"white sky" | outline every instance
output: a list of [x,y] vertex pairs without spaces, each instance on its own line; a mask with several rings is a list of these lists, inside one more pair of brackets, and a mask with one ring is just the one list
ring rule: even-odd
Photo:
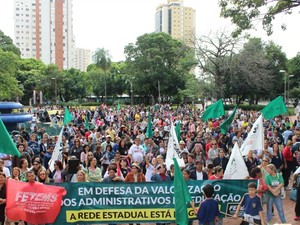
[[[93,51],[98,48],[104,48],[109,50],[113,61],[124,60],[124,47],[130,43],[135,43],[137,37],[154,31],[155,21],[155,13],[157,5],[168,2],[166,0],[73,0],[73,25],[75,38],[77,47],[89,49]],[[292,16],[286,15],[279,15],[276,20],[276,24],[274,24],[274,33],[271,37],[267,37],[264,31],[260,29],[251,33],[261,38],[266,41],[272,39],[276,44],[280,45],[289,58],[296,56],[297,52],[300,52],[300,28],[299,23],[300,19],[299,8]],[[206,35],[211,31],[230,29],[230,21],[219,17],[219,9],[217,4],[218,0],[184,0],[184,6],[193,7],[196,11],[196,36]],[[0,30],[13,39],[14,30],[13,11],[14,0],[0,0]],[[283,21],[287,23],[287,31],[281,31],[280,26]]]

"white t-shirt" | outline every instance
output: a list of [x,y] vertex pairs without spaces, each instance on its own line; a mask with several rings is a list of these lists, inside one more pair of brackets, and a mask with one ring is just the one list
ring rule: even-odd
[[145,153],[141,145],[137,146],[136,144],[133,144],[130,148],[128,152],[130,155],[131,153],[134,162],[142,163],[143,161],[143,159],[145,155]]

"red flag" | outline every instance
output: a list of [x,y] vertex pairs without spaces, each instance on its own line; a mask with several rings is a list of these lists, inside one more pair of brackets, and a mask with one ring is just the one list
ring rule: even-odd
[[53,186],[49,185],[45,185],[37,182],[33,183],[29,183],[17,181],[13,179],[7,179],[7,186],[6,209],[6,213],[8,218],[12,220],[23,220],[29,223],[33,224],[37,224],[54,223],[55,220],[60,211],[61,206],[62,202],[62,196],[66,194],[66,190],[62,187]]
[[122,175],[120,167],[120,163],[117,163],[117,176],[119,177],[123,176]]

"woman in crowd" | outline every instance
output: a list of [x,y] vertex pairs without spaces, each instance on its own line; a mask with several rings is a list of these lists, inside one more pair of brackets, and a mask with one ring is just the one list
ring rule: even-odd
[[283,151],[283,156],[286,162],[286,165],[283,171],[284,187],[287,189],[289,189],[289,180],[291,173],[294,169],[295,166],[292,151],[293,142],[290,140],[288,140],[286,145]]
[[77,175],[76,178],[76,182],[88,182],[85,171],[83,170],[78,170],[76,174]]
[[149,161],[149,156],[147,155],[145,156],[145,160],[146,166],[145,164],[146,171],[145,178],[146,176],[146,181],[151,181],[151,179],[155,169],[158,167],[157,160],[156,158],[152,158],[151,163]]
[[121,158],[126,158],[128,153],[128,146],[127,146],[124,138],[120,140],[118,147],[118,151],[120,152],[121,156]]
[[167,173],[166,172],[166,167],[163,163],[163,165],[158,165],[158,167],[153,170],[153,174],[151,178],[151,181],[157,182],[166,181],[171,181],[171,179]]
[[49,178],[48,174],[45,169],[41,168],[38,172],[37,179],[38,182],[43,183],[49,183],[53,181]]
[[144,175],[141,171],[141,169],[138,163],[133,163],[131,166],[131,172],[129,172],[125,178],[124,182],[145,182],[146,180]]
[[268,225],[271,224],[272,216],[272,206],[275,204],[277,210],[279,215],[279,217],[282,223],[286,223],[286,219],[284,214],[282,201],[281,196],[281,188],[284,187],[284,181],[282,175],[279,173],[277,173],[276,168],[272,163],[267,166],[267,170],[268,174],[265,179],[265,183],[266,183],[268,189],[268,193],[269,197],[267,205],[267,219]]
[[269,158],[266,157],[262,159],[262,163],[258,166],[261,170],[263,180],[264,179],[265,181],[265,179],[268,174],[267,169],[268,169],[267,167],[269,163]]
[[259,167],[255,167],[253,168],[252,168],[249,175],[250,175],[250,179],[253,179],[258,180],[258,185],[257,192],[258,196],[262,199],[262,203],[267,205],[268,195],[266,192],[268,189],[266,184],[265,183],[264,178],[263,180],[261,170]]
[[19,164],[20,172],[20,180],[24,182],[27,182],[27,175],[26,177],[27,171],[29,171],[28,164],[28,163],[27,159],[24,158],[20,160],[20,166]]
[[74,141],[74,145],[72,147],[70,151],[70,155],[69,153],[70,156],[74,156],[78,159],[80,159],[80,155],[83,149],[81,145],[80,140],[76,138]]
[[54,183],[59,183],[64,182],[64,178],[62,174],[63,168],[62,162],[60,160],[56,160],[54,163],[54,170],[52,174],[52,178]]
[[42,163],[38,160],[35,160],[32,165],[33,165],[30,169],[30,171],[33,171],[36,176],[38,175],[38,171],[41,169],[46,169],[40,164]]
[[211,146],[209,150],[208,151],[208,155],[207,164],[212,163],[214,159],[218,157],[219,155],[219,151],[216,141],[214,140],[211,144]]
[[89,161],[87,166],[86,173],[87,180],[90,182],[100,182],[102,177],[101,173],[101,169],[98,167],[97,166],[97,161],[95,157],[92,157]]
[[273,146],[273,156],[271,160],[271,164],[275,165],[277,172],[278,173],[282,172],[283,169],[286,168],[286,163],[282,153],[281,152],[278,144],[276,143],[274,143]]
[[249,150],[248,155],[247,153],[247,157],[245,157],[245,163],[247,167],[249,173],[251,170],[251,169],[259,165],[259,163],[256,157],[254,156],[253,151],[254,150]]
[[2,172],[0,172],[0,224],[3,225],[4,225],[5,217],[6,198],[6,177],[4,173]]
[[219,180],[223,179],[223,172],[224,172],[222,167],[220,166],[216,166],[214,169],[214,174],[209,177],[209,180]]
[[88,144],[86,144],[83,146],[83,150],[80,155],[80,163],[84,165],[85,167],[85,162],[87,161],[85,161],[87,157],[88,152],[89,154],[89,149],[90,149]]
[[[102,152],[102,148],[101,145],[97,145],[95,150],[93,154],[94,158],[95,157],[97,161],[97,167],[99,167],[100,169],[101,165]],[[88,160],[87,162],[86,160],[86,166],[87,164]]]
[[130,168],[128,167],[128,163],[127,159],[124,159],[124,158],[120,160],[120,164],[121,168],[120,166],[121,174],[122,172],[124,179],[130,171]]
[[20,180],[20,177],[21,171],[19,167],[15,167],[12,169],[12,173],[11,178],[16,180]]

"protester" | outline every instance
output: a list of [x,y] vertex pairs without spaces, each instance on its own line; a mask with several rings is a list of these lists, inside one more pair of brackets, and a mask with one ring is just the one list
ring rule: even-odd
[[295,211],[295,215],[294,220],[296,221],[300,221],[300,169],[297,169],[294,174],[293,177],[293,188],[297,189],[296,190],[296,198]]
[[219,180],[223,179],[223,175],[224,171],[222,167],[220,166],[218,166],[214,168],[214,174],[209,177],[209,180]]
[[101,168],[97,167],[97,159],[94,157],[92,157],[89,161],[87,166],[86,173],[86,177],[89,182],[100,182],[102,178]]
[[208,184],[204,186],[203,191],[205,196],[205,200],[201,202],[198,210],[199,211],[195,210],[195,213],[199,222],[199,225],[214,225],[218,222],[220,213],[219,211],[218,202],[212,198],[214,193],[214,189],[212,185],[210,184]]
[[276,172],[276,168],[273,164],[269,164],[267,167],[267,171],[269,174],[265,177],[265,182],[268,188],[268,193],[269,197],[267,205],[267,219],[268,225],[271,224],[272,216],[272,207],[274,203],[275,205],[279,215],[279,217],[282,223],[286,223],[285,215],[284,214],[282,201],[281,196],[281,188],[284,187],[284,182],[281,174]]
[[37,181],[41,183],[45,183],[47,184],[53,181],[52,180],[52,179],[49,178],[48,174],[45,169],[41,168],[38,172],[37,179]]
[[85,171],[84,170],[80,170],[75,174],[77,175],[76,178],[76,182],[88,182]]
[[256,183],[252,182],[248,184],[248,193],[245,194],[242,199],[236,210],[235,214],[234,214],[233,218],[238,218],[239,216],[239,212],[242,207],[244,208],[243,220],[242,225],[247,225],[255,223],[256,224],[265,225],[263,210],[260,197],[258,196],[257,195],[256,190],[257,192],[257,187]]
[[0,173],[0,224],[4,224],[5,219],[5,215],[6,199],[6,195],[7,191],[6,190],[6,177],[5,173],[1,172]]
[[125,178],[124,182],[146,182],[146,179],[144,175],[141,171],[141,169],[138,163],[136,162],[134,162],[131,166],[131,172],[129,172]]

